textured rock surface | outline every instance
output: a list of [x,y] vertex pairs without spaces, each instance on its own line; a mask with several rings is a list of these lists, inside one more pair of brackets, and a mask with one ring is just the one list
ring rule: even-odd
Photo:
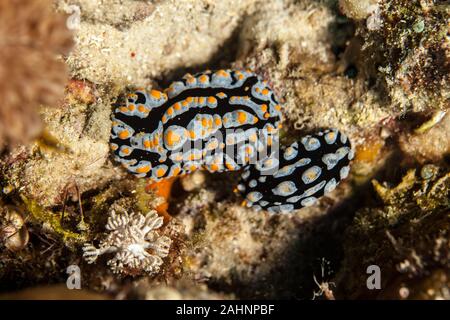
[[[365,298],[369,297],[390,298],[408,298],[449,299],[448,282],[448,274],[450,258],[449,229],[449,205],[448,198],[450,179],[448,169],[428,165],[422,168],[420,175],[416,176],[414,170],[408,172],[400,184],[392,188],[386,188],[374,180],[374,187],[381,201],[373,206],[361,209],[357,212],[353,224],[347,230],[344,243],[345,253],[341,269],[337,277],[336,292],[338,298]],[[386,290],[368,290],[365,283],[367,276],[365,269],[371,265],[377,265],[382,272],[381,287]],[[355,246],[355,241],[362,241],[366,246]]]

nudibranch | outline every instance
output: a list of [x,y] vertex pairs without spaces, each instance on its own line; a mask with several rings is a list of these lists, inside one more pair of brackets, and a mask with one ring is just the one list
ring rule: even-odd
[[287,147],[279,146],[279,130],[281,126],[281,107],[267,81],[249,71],[220,70],[215,72],[207,71],[193,75],[187,74],[181,80],[173,82],[165,91],[139,89],[127,96],[125,104],[115,109],[112,119],[111,146],[117,161],[138,177],[147,177],[153,182],[202,169],[215,172],[242,170],[242,178],[237,188],[245,198],[244,205],[273,212],[285,212],[313,204],[317,198],[334,189],[342,179],[347,177],[353,152],[348,138],[337,130],[333,129],[306,136]]
[[257,209],[265,209],[272,213],[287,212],[314,204],[319,197],[334,190],[341,180],[345,179],[349,173],[349,163],[354,155],[349,140],[346,135],[336,130],[325,130],[312,135],[308,135],[286,147],[281,146],[279,155],[266,158],[262,163],[268,162],[272,166],[278,167],[273,173],[263,175],[261,165],[247,166],[243,172],[237,189],[247,196],[244,203]]

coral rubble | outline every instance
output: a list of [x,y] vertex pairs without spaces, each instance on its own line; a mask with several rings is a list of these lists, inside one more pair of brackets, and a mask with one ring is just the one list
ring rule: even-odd
[[[414,170],[409,171],[398,185],[391,188],[384,186],[377,181],[373,181],[374,188],[381,201],[377,206],[362,208],[356,214],[353,224],[348,227],[344,241],[345,255],[341,268],[336,278],[336,293],[338,298],[406,298],[449,299],[448,288],[448,280],[441,282],[435,276],[435,272],[442,273],[446,278],[450,269],[449,215],[450,173],[448,169],[426,164],[417,174]],[[368,265],[378,265],[382,271],[381,286],[384,290],[370,291],[366,286],[366,279],[368,275],[364,272]],[[355,246],[355,241],[362,241],[365,246]],[[407,288],[410,293],[406,296],[401,295]],[[433,289],[433,294],[429,295],[430,289]]]
[[[449,108],[450,90],[450,42],[448,20],[450,12],[449,4],[442,1],[406,0],[380,0],[375,13],[379,22],[377,26],[360,24],[357,32],[364,41],[362,51],[365,57],[366,68],[382,81],[388,95],[400,112],[407,110],[420,111],[445,109]],[[357,1],[341,1],[345,2],[359,2]]]

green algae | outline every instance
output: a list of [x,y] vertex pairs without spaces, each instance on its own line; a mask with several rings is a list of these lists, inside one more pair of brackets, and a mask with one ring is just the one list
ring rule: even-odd
[[43,226],[48,225],[57,235],[61,237],[64,242],[68,245],[80,244],[85,242],[87,238],[87,234],[85,230],[80,233],[77,233],[66,229],[62,225],[61,219],[62,215],[61,213],[56,213],[46,209],[37,204],[37,202],[27,198],[22,195],[21,198],[27,210],[35,221],[43,225]]

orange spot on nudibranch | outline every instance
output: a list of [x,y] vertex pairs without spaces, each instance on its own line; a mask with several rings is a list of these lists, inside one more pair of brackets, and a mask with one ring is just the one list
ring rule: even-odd
[[129,136],[130,135],[128,130],[124,130],[120,132],[118,136],[119,136],[120,139],[127,139]]
[[150,94],[152,98],[160,100],[159,99],[161,98],[162,94],[160,91],[156,90],[151,90]]
[[216,75],[223,77],[228,77],[229,75],[229,73],[224,70],[218,70],[216,73]]
[[209,97],[208,97],[207,101],[209,102],[207,103],[213,104],[217,102],[216,98],[211,96]]
[[169,146],[172,146],[179,142],[181,138],[179,135],[175,133],[171,130],[169,132],[168,130],[166,137],[166,141]]
[[244,124],[246,122],[247,118],[247,114],[243,111],[239,111],[238,114],[238,115],[237,119],[240,124]]
[[174,175],[172,176],[177,176],[181,171],[182,170],[178,167],[175,167],[172,173]]
[[188,76],[186,81],[188,84],[192,84],[195,83],[195,78],[190,75],[191,76]]
[[235,167],[230,163],[228,162],[224,165],[226,166],[228,170],[234,171],[235,169]]
[[143,166],[136,169],[136,172],[139,173],[145,173],[149,172],[151,168],[149,167],[151,166],[146,165],[148,166]]
[[160,168],[156,170],[156,176],[159,178],[163,176],[165,174],[166,170],[164,168]]

